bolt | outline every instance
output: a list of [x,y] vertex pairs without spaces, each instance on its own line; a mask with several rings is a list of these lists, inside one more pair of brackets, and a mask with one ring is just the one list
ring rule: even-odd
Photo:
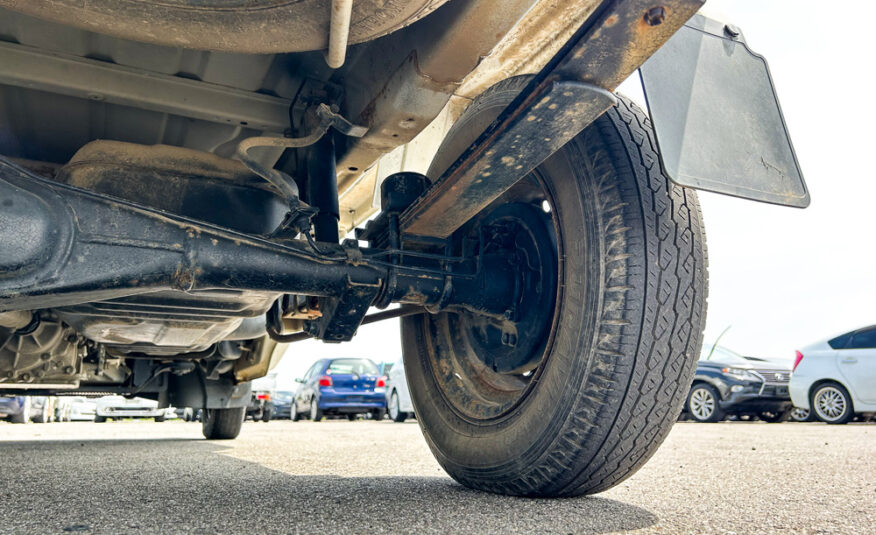
[[31,380],[31,378],[30,374],[26,373],[24,373],[19,376],[19,377],[21,381],[27,382]]
[[665,20],[666,14],[666,9],[662,6],[651,7],[645,14],[644,17],[644,21],[650,26],[656,26],[661,24]]
[[726,24],[724,27],[724,33],[728,36],[734,39],[738,37],[741,33],[740,29],[736,26],[731,24]]
[[68,375],[74,374],[75,370],[73,366],[66,366],[65,368],[64,366],[63,372]]
[[76,334],[72,333],[71,333],[67,335],[66,340],[69,343],[74,343],[77,341],[77,337]]
[[43,353],[40,355],[40,359],[44,361],[47,361],[51,359],[51,355],[48,353]]

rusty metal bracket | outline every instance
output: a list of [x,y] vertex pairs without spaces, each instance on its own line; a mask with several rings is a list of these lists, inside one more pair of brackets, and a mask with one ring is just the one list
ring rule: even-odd
[[668,0],[658,3],[642,0],[610,1],[586,21],[569,42],[530,83],[485,132],[438,179],[428,191],[400,217],[401,228],[404,233],[444,239],[575,136],[616,102],[611,92],[674,34],[699,8],[705,0]]
[[592,85],[578,82],[557,81],[540,88],[539,92],[531,95],[524,106],[485,139],[477,141],[427,193],[412,209],[402,215],[401,226],[405,233],[445,238],[507,190],[576,135],[596,118],[616,103],[616,99],[610,92]]

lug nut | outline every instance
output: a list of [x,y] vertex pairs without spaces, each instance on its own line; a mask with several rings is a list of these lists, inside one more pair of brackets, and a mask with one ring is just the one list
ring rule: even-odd
[[650,26],[656,26],[661,24],[665,20],[666,14],[666,9],[662,6],[657,6],[650,9],[645,13],[644,17],[644,21]]

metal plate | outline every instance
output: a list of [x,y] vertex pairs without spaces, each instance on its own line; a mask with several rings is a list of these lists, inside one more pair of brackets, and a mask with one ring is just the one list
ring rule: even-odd
[[724,24],[697,14],[639,69],[647,103],[654,127],[664,172],[679,185],[765,202],[796,207],[807,207],[810,199],[781,111],[766,61],[747,47],[741,34],[734,27],[726,31]]

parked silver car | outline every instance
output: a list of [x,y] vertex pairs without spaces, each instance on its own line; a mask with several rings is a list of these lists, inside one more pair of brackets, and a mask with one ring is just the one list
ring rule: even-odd
[[56,406],[56,421],[62,422],[79,421],[94,421],[96,413],[96,401],[80,396],[74,396],[72,397],[59,397]]
[[122,396],[105,396],[98,399],[96,403],[96,409],[95,422],[104,422],[108,419],[139,418],[154,418],[156,422],[161,422],[165,420],[168,412],[166,408],[159,408],[157,401],[137,397],[133,398],[126,398]]
[[391,367],[387,376],[387,386],[386,390],[387,402],[387,411],[391,419],[396,422],[403,422],[409,417],[414,417],[414,408],[411,399],[407,382],[405,375],[403,358],[399,358]]

